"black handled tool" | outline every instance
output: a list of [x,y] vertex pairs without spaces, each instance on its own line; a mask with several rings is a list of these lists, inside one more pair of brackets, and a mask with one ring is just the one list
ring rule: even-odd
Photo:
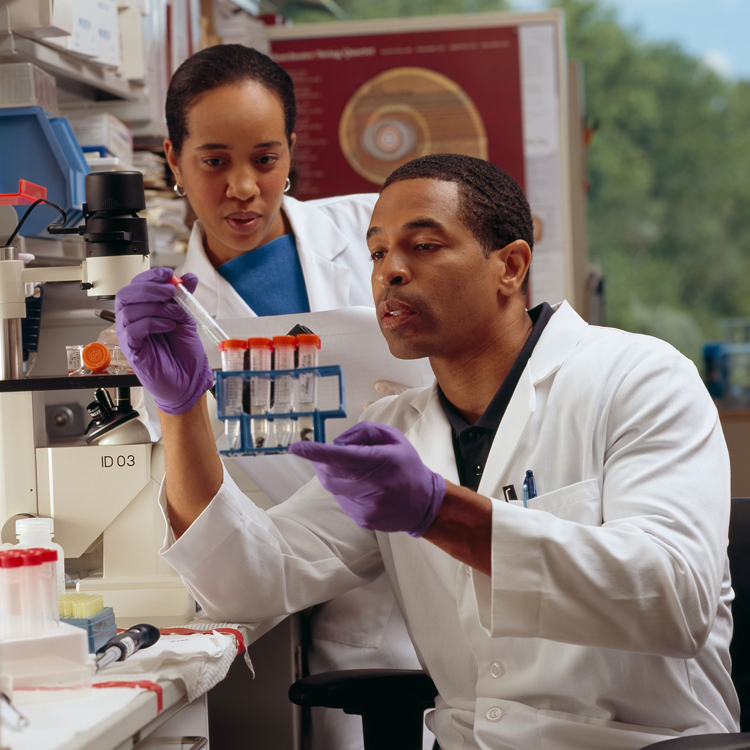
[[98,670],[111,663],[124,660],[140,649],[150,647],[160,639],[159,629],[149,624],[138,624],[113,637],[96,652],[96,669]]

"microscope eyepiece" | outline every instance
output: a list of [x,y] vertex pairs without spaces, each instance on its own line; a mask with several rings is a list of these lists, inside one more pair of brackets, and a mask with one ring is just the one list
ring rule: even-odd
[[86,176],[86,202],[84,212],[91,214],[99,212],[118,214],[133,214],[145,209],[145,199],[142,173],[134,171],[123,171],[119,172],[106,172],[92,173]]

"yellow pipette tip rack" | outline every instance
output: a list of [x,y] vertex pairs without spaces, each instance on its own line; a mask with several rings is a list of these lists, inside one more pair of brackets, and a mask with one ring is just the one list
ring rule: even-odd
[[61,618],[72,618],[81,619],[90,618],[101,612],[104,607],[102,595],[96,595],[80,593],[59,594],[59,609]]

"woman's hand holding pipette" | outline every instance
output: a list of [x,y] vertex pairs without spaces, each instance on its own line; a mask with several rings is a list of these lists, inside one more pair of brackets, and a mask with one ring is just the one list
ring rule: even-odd
[[[159,409],[168,414],[180,414],[188,411],[213,384],[213,375],[194,321],[174,300],[175,288],[170,282],[174,272],[168,268],[155,268],[138,275],[125,287],[118,292],[115,303],[116,317],[116,330],[121,348],[142,384],[154,397]],[[194,274],[185,274],[181,280],[191,293],[199,282]]]

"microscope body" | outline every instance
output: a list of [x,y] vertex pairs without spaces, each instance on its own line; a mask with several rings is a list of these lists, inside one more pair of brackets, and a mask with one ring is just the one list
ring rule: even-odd
[[12,248],[0,248],[0,524],[3,542],[15,542],[14,527],[18,516],[41,516],[55,519],[55,539],[64,549],[67,562],[101,549],[101,570],[78,581],[77,590],[104,594],[106,606],[112,606],[119,618],[185,617],[191,601],[178,575],[157,555],[163,541],[164,523],[156,500],[164,473],[163,447],[142,435],[133,443],[135,431],[122,431],[119,439],[113,434],[92,445],[64,444],[48,438],[45,420],[45,392],[51,390],[138,386],[135,376],[102,375],[98,376],[37,378],[24,378],[20,320],[26,316],[25,297],[30,284],[57,281],[78,281],[89,296],[111,298],[137,274],[150,268],[145,221],[135,215],[145,207],[141,173],[98,173],[87,176],[86,224],[78,229],[63,231],[82,235],[86,244],[86,258],[77,266],[26,268]]

